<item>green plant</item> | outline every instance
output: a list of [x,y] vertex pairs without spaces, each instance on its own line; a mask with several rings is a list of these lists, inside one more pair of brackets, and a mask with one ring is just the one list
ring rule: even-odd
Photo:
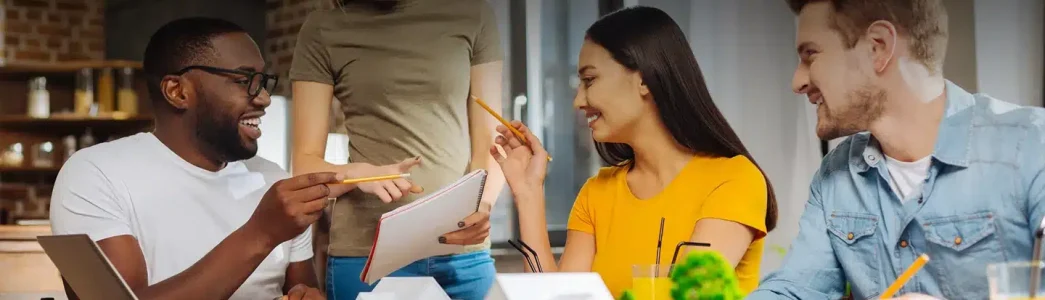
[[[725,300],[742,299],[744,294],[740,288],[738,280],[732,265],[717,252],[712,251],[695,252],[688,255],[681,263],[677,263],[669,275],[673,283],[671,294],[673,300],[689,300],[693,299],[706,300]],[[635,300],[634,296],[629,289],[621,295],[620,300]]]

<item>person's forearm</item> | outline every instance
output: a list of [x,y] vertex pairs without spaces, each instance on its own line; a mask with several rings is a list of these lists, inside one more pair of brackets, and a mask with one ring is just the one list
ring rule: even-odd
[[484,188],[484,192],[481,201],[486,204],[492,209],[496,203],[505,183],[505,179],[498,163],[493,159],[491,155],[487,154],[480,158],[473,158],[473,161],[480,159],[484,161],[485,165],[478,164],[472,166],[472,170],[479,169],[483,169],[487,170],[487,177]]
[[557,263],[551,249],[546,220],[544,195],[543,190],[537,193],[524,195],[516,195],[515,203],[518,210],[519,224],[521,240],[536,251],[540,259],[540,268],[545,272],[558,272]]
[[139,299],[147,300],[160,299],[228,299],[237,290],[279,243],[265,238],[249,227],[245,226],[234,231],[201,259],[183,272],[153,285],[135,291]]
[[295,176],[303,174],[319,172],[327,172],[344,173],[347,178],[356,178],[361,176],[351,173],[355,165],[360,163],[350,163],[343,165],[338,165],[327,162],[324,158],[306,154],[293,155],[293,164],[292,171]]
[[337,165],[327,162],[323,157],[307,154],[297,154],[292,156],[293,164],[292,171],[295,176],[308,173],[319,172],[343,172],[343,165]]

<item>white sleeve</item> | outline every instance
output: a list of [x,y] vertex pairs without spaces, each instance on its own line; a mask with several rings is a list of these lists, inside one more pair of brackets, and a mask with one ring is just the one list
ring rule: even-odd
[[312,258],[314,254],[313,252],[312,239],[312,230],[314,225],[310,225],[304,232],[291,240],[289,245],[290,249],[290,254],[289,258],[290,262],[300,262]]
[[53,235],[76,234],[87,234],[93,241],[98,241],[115,236],[132,234],[127,203],[117,196],[114,186],[100,169],[82,156],[73,155],[62,167],[56,179],[51,198],[50,217]]

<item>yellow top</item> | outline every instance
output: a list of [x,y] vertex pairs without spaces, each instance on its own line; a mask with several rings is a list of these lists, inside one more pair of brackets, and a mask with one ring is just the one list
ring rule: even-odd
[[627,169],[620,167],[602,168],[595,177],[589,179],[582,188],[572,209],[567,229],[593,234],[596,242],[596,253],[592,269],[602,277],[615,298],[619,298],[624,290],[631,287],[632,266],[636,264],[652,264],[656,259],[656,248],[661,216],[665,218],[660,264],[667,266],[671,261],[675,246],[682,241],[689,241],[697,221],[706,217],[737,222],[757,230],[755,240],[749,247],[735,270],[742,290],[747,294],[757,287],[766,229],[767,189],[764,177],[756,166],[743,155],[730,158],[695,157],[657,196],[646,199],[637,199],[631,191],[626,180]]

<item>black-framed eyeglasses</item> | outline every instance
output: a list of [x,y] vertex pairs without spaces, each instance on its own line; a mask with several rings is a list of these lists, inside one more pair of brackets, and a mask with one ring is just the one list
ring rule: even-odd
[[199,65],[194,65],[185,67],[178,71],[170,75],[181,75],[193,69],[196,69],[211,73],[226,74],[232,74],[246,76],[241,81],[237,80],[237,82],[245,85],[248,93],[248,97],[252,99],[260,94],[261,90],[264,89],[271,92],[275,88],[278,83],[278,75],[275,75],[252,71],[242,70],[227,69],[215,67]]
[[[540,263],[538,254],[531,248],[521,240],[515,241],[510,240],[509,238],[508,243],[520,252],[529,266],[531,271],[538,273],[543,273],[543,269]],[[537,261],[535,266],[534,261]]]

